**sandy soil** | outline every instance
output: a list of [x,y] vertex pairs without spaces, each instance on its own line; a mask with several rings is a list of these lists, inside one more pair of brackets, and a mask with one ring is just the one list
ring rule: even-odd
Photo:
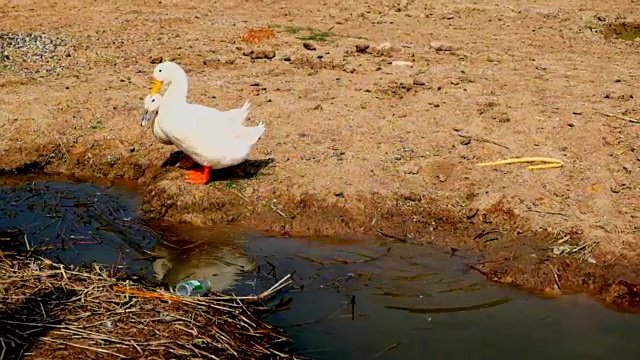
[[[481,252],[486,260],[476,266],[491,279],[551,295],[576,291],[587,292],[610,304],[631,309],[640,305],[640,256],[638,249],[640,202],[640,146],[637,123],[601,113],[640,118],[635,92],[640,69],[637,59],[638,42],[605,37],[610,22],[633,21],[640,12],[634,1],[489,1],[401,1],[227,1],[204,5],[197,1],[105,2],[4,1],[0,9],[0,44],[4,44],[0,83],[0,164],[4,173],[55,172],[89,178],[130,179],[139,182],[145,190],[144,215],[150,218],[199,224],[237,223],[280,234],[305,235],[393,236],[401,239]],[[264,121],[268,129],[251,154],[252,164],[216,174],[216,181],[204,187],[185,184],[183,169],[161,165],[176,148],[156,143],[149,129],[139,127],[143,97],[148,93],[153,65],[161,58],[178,61],[190,74],[190,101],[229,110],[249,99],[253,104],[250,122]],[[524,164],[477,168],[476,163],[525,156],[554,157],[564,162],[561,168],[531,171]],[[254,46],[241,40],[246,30],[269,26],[276,30],[276,38]],[[46,34],[51,40],[32,36],[20,43],[6,33]]]

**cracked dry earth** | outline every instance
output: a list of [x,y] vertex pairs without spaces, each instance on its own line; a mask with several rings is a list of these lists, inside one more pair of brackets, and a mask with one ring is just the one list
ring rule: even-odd
[[[402,240],[480,252],[485,260],[474,267],[494,280],[550,295],[565,292],[586,292],[613,306],[634,311],[639,303],[640,143],[638,133],[638,41],[633,41],[640,9],[630,1],[505,1],[404,1],[229,1],[207,4],[194,1],[71,3],[47,1],[5,2],[0,9],[0,90],[0,166],[5,174],[44,172],[90,179],[123,179],[136,181],[145,193],[143,213],[149,219],[207,224],[236,223],[284,235],[392,236]],[[155,142],[148,128],[139,127],[143,97],[149,92],[152,67],[162,59],[178,61],[190,75],[190,101],[225,109],[241,106],[246,99],[253,103],[250,123],[265,122],[267,129],[245,165],[214,174],[215,181],[205,187],[185,184],[183,169],[162,165],[176,148]],[[521,164],[477,168],[476,163],[525,156],[553,157],[564,162],[561,168],[531,171]],[[271,27],[276,37],[254,45],[241,38],[250,29]]]

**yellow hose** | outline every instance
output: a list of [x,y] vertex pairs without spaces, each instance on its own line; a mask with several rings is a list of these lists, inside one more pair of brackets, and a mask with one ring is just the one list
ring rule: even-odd
[[480,163],[476,166],[491,166],[512,164],[523,163],[538,163],[540,162],[548,164],[533,165],[527,167],[530,170],[556,168],[560,167],[564,164],[561,161],[553,158],[539,157],[526,157],[522,158],[514,158],[490,162]]

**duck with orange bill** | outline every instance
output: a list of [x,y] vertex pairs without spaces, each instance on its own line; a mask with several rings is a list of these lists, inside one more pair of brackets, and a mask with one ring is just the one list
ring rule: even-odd
[[245,161],[253,147],[264,133],[265,125],[261,122],[256,126],[245,126],[244,121],[248,113],[248,102],[241,109],[235,109],[225,112],[198,104],[191,104],[187,102],[188,80],[186,73],[179,65],[173,62],[163,62],[155,67],[153,74],[154,83],[151,92],[151,96],[155,96],[164,84],[168,85],[158,110],[154,123],[158,129],[169,141],[203,167],[198,170],[188,170],[187,182],[194,184],[206,184],[210,179],[210,169],[218,169],[236,165]]

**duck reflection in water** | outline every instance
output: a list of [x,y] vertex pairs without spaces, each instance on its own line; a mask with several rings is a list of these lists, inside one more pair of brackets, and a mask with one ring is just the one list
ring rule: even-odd
[[180,282],[190,280],[208,280],[211,284],[211,291],[221,292],[232,286],[241,278],[242,274],[254,270],[256,266],[255,262],[244,253],[240,246],[241,236],[236,232],[206,228],[180,226],[162,227],[160,232],[161,238],[153,252],[159,257],[152,264],[155,277],[173,288]]

